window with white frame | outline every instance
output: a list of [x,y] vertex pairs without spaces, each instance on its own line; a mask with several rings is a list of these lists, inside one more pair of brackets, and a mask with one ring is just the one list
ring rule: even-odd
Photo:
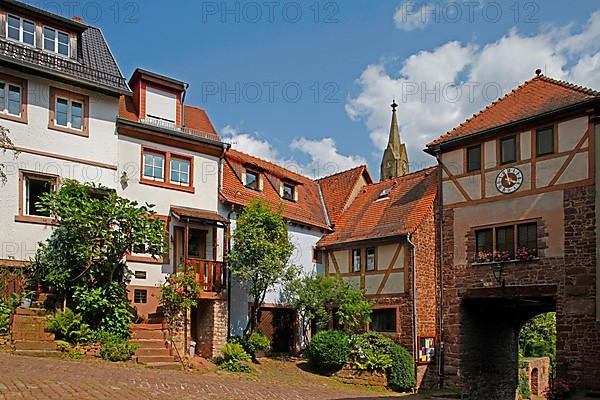
[[150,180],[160,181],[164,181],[164,173],[165,155],[157,153],[149,152],[144,152],[143,157],[144,160],[143,177]]
[[21,18],[21,17],[9,14],[6,21],[6,34],[8,39],[14,40],[31,46],[35,46],[35,23],[29,20]]
[[0,112],[16,116],[20,116],[22,109],[22,91],[21,86],[6,82],[0,81]]
[[173,157],[170,161],[170,182],[175,185],[188,186],[190,185],[190,159],[185,159]]
[[33,216],[50,217],[50,213],[47,211],[41,211],[37,209],[37,204],[45,194],[50,193],[56,190],[56,178],[33,175],[29,175],[23,174],[24,195],[23,214],[26,215]]
[[55,112],[55,125],[77,130],[83,130],[83,106],[84,108],[83,102],[60,97],[56,97]]
[[69,56],[69,36],[67,33],[48,27],[43,27],[43,46],[44,50],[50,51],[65,56]]

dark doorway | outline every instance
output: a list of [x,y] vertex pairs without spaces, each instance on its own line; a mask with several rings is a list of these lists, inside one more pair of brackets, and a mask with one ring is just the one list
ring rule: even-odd
[[463,371],[463,378],[469,394],[475,399],[498,400],[513,399],[518,385],[519,333],[524,323],[536,315],[556,310],[556,286],[537,286],[509,287],[467,290],[463,297],[460,311],[461,323]]
[[271,351],[274,353],[292,353],[295,347],[296,313],[292,309],[280,307],[263,307],[261,310],[259,326],[259,330],[271,340]]

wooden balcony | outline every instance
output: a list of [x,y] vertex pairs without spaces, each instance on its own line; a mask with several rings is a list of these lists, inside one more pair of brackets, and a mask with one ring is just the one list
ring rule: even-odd
[[225,287],[225,282],[224,263],[220,261],[197,259],[189,259],[187,261],[189,270],[193,270],[196,276],[196,279],[202,286],[204,293],[214,293],[212,294],[220,293]]

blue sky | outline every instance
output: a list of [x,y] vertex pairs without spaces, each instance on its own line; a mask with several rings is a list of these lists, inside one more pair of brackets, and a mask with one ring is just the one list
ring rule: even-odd
[[[126,77],[138,66],[186,81],[191,85],[186,102],[206,108],[216,128],[239,149],[297,168],[307,175],[320,175],[367,162],[374,176],[378,176],[379,162],[389,127],[389,105],[394,95],[400,104],[399,115],[402,137],[408,144],[413,170],[432,163],[421,150],[427,142],[455,126],[495,97],[499,87],[503,94],[520,82],[533,76],[536,67],[544,68],[548,75],[600,88],[600,13],[593,14],[600,6],[596,0],[558,1],[483,1],[476,7],[467,2],[404,2],[400,0],[274,1],[241,2],[225,1],[110,1],[71,3],[29,1],[35,5],[67,15],[81,15],[91,24],[101,27]],[[456,100],[446,90],[460,88],[466,82],[478,82],[473,98]],[[423,97],[423,87],[434,91]]]

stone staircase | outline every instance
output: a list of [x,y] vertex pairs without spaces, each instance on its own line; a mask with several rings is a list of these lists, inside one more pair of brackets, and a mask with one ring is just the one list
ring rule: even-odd
[[44,314],[45,310],[38,308],[18,308],[13,318],[12,327],[13,344],[16,354],[41,357],[59,357],[61,353],[57,351],[54,334],[46,330],[48,319]]
[[154,367],[169,368],[169,367],[178,368],[179,364],[171,353],[170,346],[168,342],[168,333],[161,323],[150,323],[146,324],[136,324],[132,327],[131,342],[139,346],[133,356],[137,361],[150,367]]

